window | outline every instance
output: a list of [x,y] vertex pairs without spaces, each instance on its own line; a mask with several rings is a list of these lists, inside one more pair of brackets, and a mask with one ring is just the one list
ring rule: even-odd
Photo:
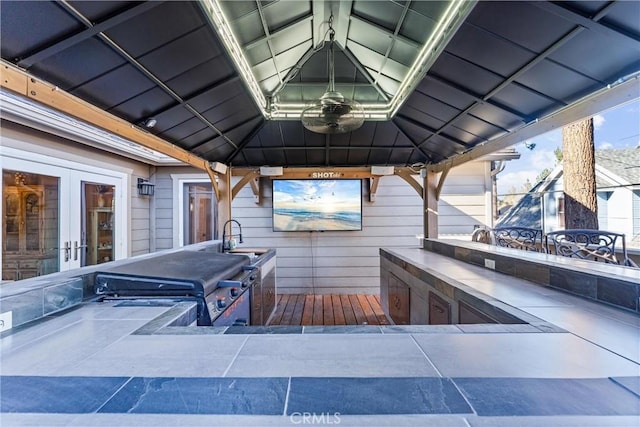
[[597,205],[598,221],[598,225],[601,230],[608,230],[608,202],[613,192],[603,191],[598,191],[597,194]]
[[183,187],[184,212],[183,217],[184,218],[183,225],[184,229],[183,233],[184,239],[183,244],[186,245],[214,239],[215,199],[211,183],[185,183]]
[[565,227],[565,215],[564,196],[559,196],[556,201],[556,208],[558,225],[559,229],[564,229]]
[[171,195],[177,195],[177,197],[171,197],[172,201],[171,222],[166,233],[171,233],[172,241],[168,243],[165,239],[159,240],[160,244],[155,247],[159,249],[175,248],[208,240],[213,240],[221,238],[216,225],[218,220],[217,207],[217,199],[208,175],[204,173],[193,173],[189,174],[182,173],[178,174],[170,174],[171,182]]
[[4,201],[4,213],[2,223],[2,280],[19,280],[51,273],[58,271],[59,257],[58,247],[59,219],[59,178],[35,173],[2,169],[2,197]]

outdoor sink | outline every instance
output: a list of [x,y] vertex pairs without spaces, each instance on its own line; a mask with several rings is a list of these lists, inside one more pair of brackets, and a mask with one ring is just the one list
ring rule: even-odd
[[244,247],[240,248],[235,248],[227,252],[227,253],[235,255],[241,255],[248,256],[253,264],[258,261],[256,260],[269,251],[269,249],[263,248],[247,248]]
[[270,250],[269,249],[263,248],[248,248],[243,247],[239,248],[235,248],[227,252],[231,253],[246,254],[252,253],[259,256],[266,253]]

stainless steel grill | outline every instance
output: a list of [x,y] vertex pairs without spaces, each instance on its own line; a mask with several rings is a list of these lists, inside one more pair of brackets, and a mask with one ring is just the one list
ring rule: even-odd
[[258,271],[252,264],[248,256],[192,251],[180,251],[136,261],[96,273],[95,282],[95,294],[111,298],[141,298],[170,297],[182,299],[192,299],[197,302],[198,316],[197,325],[202,326],[225,324],[249,323],[249,305],[249,290],[258,278]]

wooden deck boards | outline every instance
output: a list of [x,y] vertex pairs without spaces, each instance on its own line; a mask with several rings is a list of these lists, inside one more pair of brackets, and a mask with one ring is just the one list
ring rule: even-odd
[[278,296],[276,310],[268,325],[360,325],[364,324],[375,325],[385,325],[390,324],[381,307],[379,297],[375,295],[358,295],[330,294],[324,295],[282,294]]

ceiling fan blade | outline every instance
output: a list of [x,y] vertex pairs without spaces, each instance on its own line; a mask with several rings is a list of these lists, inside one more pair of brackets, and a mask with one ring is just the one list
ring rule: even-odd
[[364,115],[362,111],[358,111],[354,115],[353,106],[344,106],[343,104],[342,108],[350,108],[351,113],[341,114],[324,113],[317,107],[313,112],[308,109],[303,112],[302,122],[305,128],[316,133],[329,134],[343,133],[350,132],[359,128],[362,124],[364,120]]

